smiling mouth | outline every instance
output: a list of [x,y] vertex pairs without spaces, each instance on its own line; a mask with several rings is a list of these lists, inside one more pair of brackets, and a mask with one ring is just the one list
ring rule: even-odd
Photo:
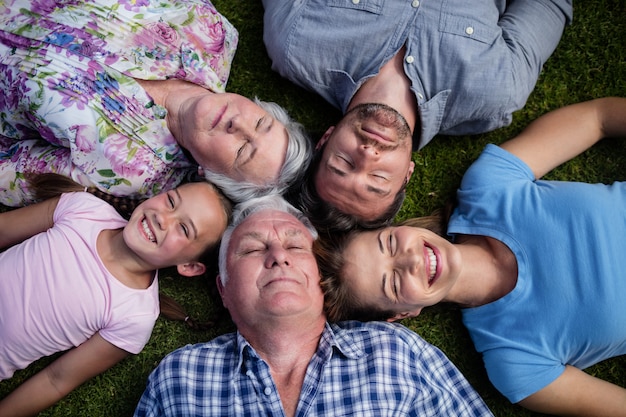
[[396,135],[389,136],[389,128],[380,129],[376,126],[371,126],[365,123],[361,125],[362,135],[364,140],[372,142],[376,142],[377,146],[382,149],[395,149],[398,145],[398,141]]
[[141,225],[145,234],[150,241],[154,243],[156,243],[156,238],[151,230],[149,226],[146,218],[144,217],[141,222]]
[[431,286],[434,282],[437,276],[436,271],[437,273],[437,258],[435,254],[433,249],[427,246],[425,246],[426,251],[427,255],[428,266],[427,271],[429,275],[428,278],[428,285]]

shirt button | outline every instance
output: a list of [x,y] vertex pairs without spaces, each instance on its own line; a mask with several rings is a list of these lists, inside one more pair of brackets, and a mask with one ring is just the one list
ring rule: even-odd
[[356,5],[357,4],[359,4],[360,0],[352,0],[352,3]]
[[420,4],[419,0],[413,0],[412,3],[412,7],[417,8]]
[[417,96],[419,100],[423,100],[424,96],[420,93],[418,93]]
[[405,60],[408,64],[410,64],[414,62],[414,57],[410,55],[406,57]]
[[470,26],[465,29],[466,34],[471,35],[474,33],[474,28]]
[[[264,394],[266,395],[270,395],[272,393],[272,389],[270,387],[266,387],[264,390]],[[358,0],[354,0],[352,1],[357,1],[358,3]]]

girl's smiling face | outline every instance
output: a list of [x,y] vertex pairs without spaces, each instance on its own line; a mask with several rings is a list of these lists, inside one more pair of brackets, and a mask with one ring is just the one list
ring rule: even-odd
[[343,254],[346,261],[341,275],[352,292],[357,295],[363,304],[396,312],[398,318],[418,315],[423,307],[434,305],[445,299],[458,277],[461,267],[461,258],[458,249],[450,242],[429,230],[407,226],[401,226],[363,232],[356,235],[347,246]]
[[227,216],[216,189],[208,183],[199,182],[184,185],[144,201],[134,210],[130,219],[123,232],[124,239],[129,248],[140,258],[155,269],[182,264],[196,260],[212,245],[218,242],[227,225]]

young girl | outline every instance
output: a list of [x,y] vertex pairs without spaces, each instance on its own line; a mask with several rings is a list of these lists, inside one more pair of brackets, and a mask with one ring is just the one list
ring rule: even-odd
[[147,342],[159,312],[157,269],[175,265],[182,276],[202,275],[206,268],[201,259],[216,246],[229,220],[230,206],[213,185],[205,182],[187,184],[144,201],[135,208],[128,222],[109,204],[87,192],[72,192],[29,206],[0,214],[0,247],[10,247],[0,255],[0,320],[0,380],[10,378],[15,370],[25,368],[38,358],[69,350],[0,402],[0,415],[31,415],[50,406],[83,382],[109,368],[130,354],[138,354]]
[[458,203],[447,225],[449,240],[432,231],[438,228],[437,218],[413,219],[405,225],[356,233],[327,247],[318,247],[329,319],[362,318],[384,318],[394,320],[418,315],[423,308],[444,301],[463,306],[463,321],[484,361],[490,380],[510,401],[543,413],[565,415],[624,416],[626,389],[591,376],[580,370],[611,357],[626,354],[626,280],[624,276],[626,269],[626,182],[607,185],[538,180],[552,169],[582,152],[603,137],[626,137],[626,99],[604,98],[566,107],[540,117],[518,136],[500,146],[490,145],[464,175],[457,197]]

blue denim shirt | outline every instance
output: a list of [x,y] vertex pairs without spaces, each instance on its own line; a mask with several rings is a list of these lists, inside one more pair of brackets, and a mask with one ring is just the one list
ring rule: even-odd
[[378,73],[380,68],[405,45],[404,68],[419,107],[421,130],[416,126],[414,149],[423,148],[437,133],[455,135],[481,133],[510,124],[514,111],[523,107],[538,78],[542,65],[554,50],[572,13],[571,0],[512,0],[507,7],[505,0],[335,0],[264,0],[264,40],[275,70],[298,85],[318,93],[335,106],[345,111],[355,93],[364,82]]

